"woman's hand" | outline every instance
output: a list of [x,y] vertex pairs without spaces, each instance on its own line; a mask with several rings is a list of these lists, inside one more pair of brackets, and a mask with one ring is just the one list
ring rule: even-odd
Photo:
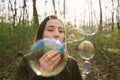
[[40,72],[49,72],[53,70],[54,68],[58,63],[61,59],[61,54],[59,54],[57,50],[51,50],[47,52],[39,59],[39,63],[38,70],[40,70]]

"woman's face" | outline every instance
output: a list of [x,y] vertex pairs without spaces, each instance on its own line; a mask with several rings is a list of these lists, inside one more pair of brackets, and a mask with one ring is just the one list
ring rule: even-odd
[[65,34],[64,33],[64,26],[62,22],[56,19],[53,19],[49,20],[46,24],[45,29],[43,33],[43,38],[50,38],[58,40],[61,42],[63,42]]

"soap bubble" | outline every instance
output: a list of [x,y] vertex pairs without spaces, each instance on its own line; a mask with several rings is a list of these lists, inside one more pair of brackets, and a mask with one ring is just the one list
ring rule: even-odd
[[[64,46],[57,40],[51,39],[45,38],[47,39],[42,39],[37,41],[32,45],[31,52],[29,55],[29,62],[30,66],[34,72],[38,75],[44,76],[47,77],[53,76],[58,74],[64,69],[66,62],[66,60],[64,56]],[[55,65],[55,67],[50,71],[41,71],[38,69],[39,65],[38,62],[39,64],[39,60],[43,55],[44,53],[50,50],[54,50],[53,49],[58,51],[59,54],[61,54],[61,59],[57,65]],[[42,64],[42,66],[45,66],[45,64]]]
[[85,74],[89,74],[91,70],[91,63],[88,61],[84,61],[83,66],[84,70],[83,68],[83,73]]
[[103,34],[105,37],[109,37],[110,35],[111,29],[108,27],[104,27],[102,30]]
[[84,40],[85,41],[81,42],[78,49],[79,49],[79,54],[83,59],[88,60],[92,58],[93,58],[94,54],[95,56],[95,51],[94,46],[90,41]]
[[96,24],[86,24],[81,27],[83,30],[86,36],[90,36],[95,35],[98,30],[98,25]]
[[76,28],[72,28],[68,30],[67,33],[66,43],[72,43],[77,41],[81,41],[85,39],[84,31],[81,29]]

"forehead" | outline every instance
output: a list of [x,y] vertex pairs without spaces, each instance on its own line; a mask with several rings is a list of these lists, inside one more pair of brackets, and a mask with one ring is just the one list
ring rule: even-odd
[[52,19],[48,21],[47,20],[46,26],[56,26],[63,27],[64,26],[62,22],[60,20],[56,19]]

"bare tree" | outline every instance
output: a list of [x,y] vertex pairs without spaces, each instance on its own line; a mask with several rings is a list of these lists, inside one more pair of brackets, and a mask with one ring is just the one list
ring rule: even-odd
[[15,26],[16,22],[17,11],[16,6],[16,0],[14,2],[14,9],[12,3],[11,4],[11,0],[9,0],[10,6],[11,6],[11,10],[13,13],[13,28]]
[[116,19],[117,23],[117,27],[120,31],[120,10],[119,12],[120,8],[120,4],[119,0],[117,0],[117,4],[118,2],[117,7],[117,12]]
[[76,16],[74,16],[74,27],[77,27],[76,22]]
[[33,22],[37,25],[39,25],[38,15],[36,5],[36,0],[32,0],[33,2]]
[[[114,28],[114,11],[112,11],[112,31]],[[112,8],[114,6],[114,2],[115,1],[111,0],[112,2]]]
[[[47,4],[48,1],[47,0],[45,0],[45,7]],[[47,13],[46,10],[45,10],[45,17],[47,16]],[[45,9],[46,9],[46,8]]]
[[63,17],[65,20],[66,16],[66,0],[64,0],[63,7]]
[[52,0],[53,7],[54,11],[54,14],[57,15],[57,12],[55,4],[55,0]]
[[99,4],[100,10],[100,21],[99,23],[102,27],[102,11],[101,0],[99,0]]
[[60,8],[60,0],[58,2],[58,7],[60,15],[62,16],[62,12]]
[[26,0],[23,0],[23,7],[22,5],[23,13],[23,18],[22,16],[23,20],[23,25],[24,23],[25,16],[26,6]]

